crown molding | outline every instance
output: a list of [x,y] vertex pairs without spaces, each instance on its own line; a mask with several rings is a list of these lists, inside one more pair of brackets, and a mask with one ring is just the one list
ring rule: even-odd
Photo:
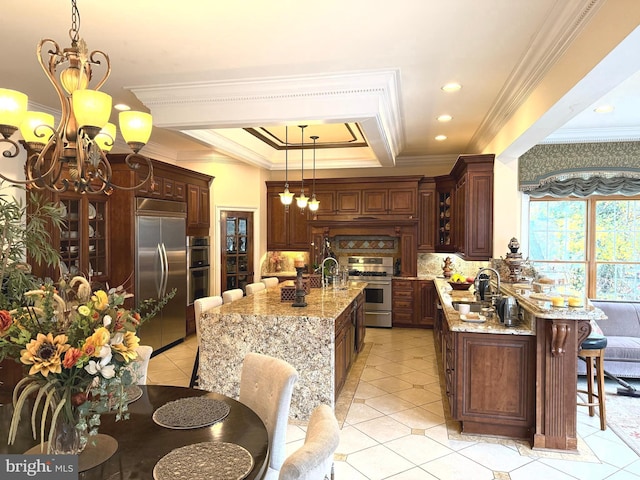
[[603,127],[605,128],[561,129],[547,136],[540,144],[555,144],[578,143],[603,143],[633,141],[640,141],[640,127]]

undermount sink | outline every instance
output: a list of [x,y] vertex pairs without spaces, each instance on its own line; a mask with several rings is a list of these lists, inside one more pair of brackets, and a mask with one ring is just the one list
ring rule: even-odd
[[470,311],[473,312],[480,312],[483,307],[487,305],[481,302],[452,302],[452,305],[455,310],[459,310],[458,306],[462,304],[469,305],[470,307]]

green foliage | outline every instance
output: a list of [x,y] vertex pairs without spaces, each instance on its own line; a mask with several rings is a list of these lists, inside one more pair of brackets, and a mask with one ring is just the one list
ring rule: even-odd
[[[27,253],[37,264],[56,265],[60,259],[58,251],[53,247],[50,236],[47,230],[47,221],[52,222],[54,228],[60,228],[63,220],[61,214],[55,204],[46,202],[38,194],[27,192],[27,206],[13,197],[0,193],[0,309],[11,309],[21,304],[23,292],[38,287],[39,281],[30,272],[30,266],[25,262]],[[27,210],[29,210],[29,221],[27,222]]]

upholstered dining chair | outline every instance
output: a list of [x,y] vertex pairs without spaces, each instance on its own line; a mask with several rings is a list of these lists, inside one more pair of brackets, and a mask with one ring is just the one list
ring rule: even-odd
[[147,381],[147,375],[150,357],[153,352],[153,348],[151,346],[143,345],[139,345],[136,349],[137,355],[138,355],[132,366],[135,383],[139,385],[145,385]]
[[265,286],[267,288],[276,287],[279,283],[279,279],[276,277],[269,277],[267,278],[262,278],[261,281]]
[[222,294],[223,302],[226,304],[238,300],[243,297],[244,293],[241,288],[236,288],[238,289],[231,289],[223,292]]
[[279,480],[323,480],[332,478],[333,455],[338,446],[340,438],[340,432],[338,423],[333,411],[329,406],[320,404],[312,413],[308,425],[304,444],[285,459],[279,474]]
[[264,423],[268,432],[269,440],[269,455],[267,471],[264,480],[277,480],[280,469],[286,456],[285,443],[291,399],[294,384],[298,378],[298,374],[294,367],[284,360],[257,353],[248,353],[244,358],[241,373],[239,397],[239,401],[252,409],[261,419]]
[[266,285],[262,282],[256,282],[254,283],[250,283],[246,285],[245,289],[247,296],[253,294],[266,288]]
[[193,388],[198,385],[199,373],[199,359],[200,339],[199,320],[202,312],[221,305],[223,304],[223,298],[220,296],[210,296],[197,299],[194,302],[194,313],[196,329],[197,349],[191,376],[189,387]]

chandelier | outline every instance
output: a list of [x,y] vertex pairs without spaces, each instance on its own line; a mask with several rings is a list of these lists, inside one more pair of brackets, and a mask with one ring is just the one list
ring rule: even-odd
[[298,207],[302,210],[306,208],[308,201],[308,197],[305,196],[304,191],[304,130],[308,125],[298,125],[301,130],[301,191],[300,195],[296,199],[296,203]]
[[[153,169],[150,159],[138,153],[150,137],[152,126],[151,115],[143,112],[123,111],[119,113],[119,122],[122,135],[132,151],[125,159],[126,165],[133,170],[139,169],[141,161],[145,164],[147,173],[139,184],[129,187],[118,186],[111,181],[112,169],[106,155],[115,143],[116,126],[109,122],[112,98],[99,90],[112,72],[108,54],[98,50],[89,52],[86,43],[79,37],[80,17],[75,0],[71,0],[72,8],[70,36],[72,46],[62,50],[54,40],[44,39],[39,42],[37,48],[38,61],[57,93],[61,109],[61,119],[55,128],[53,116],[47,113],[27,111],[28,96],[15,90],[0,89],[0,143],[9,144],[1,154],[6,158],[16,158],[20,152],[20,144],[10,138],[18,128],[22,135],[27,156],[25,167],[25,180],[13,180],[0,173],[1,178],[12,183],[40,190],[45,189],[59,193],[72,189],[77,193],[111,194],[114,188],[125,190],[137,189],[150,180],[153,187]],[[93,89],[89,88],[95,68],[99,66],[104,69],[104,73]],[[63,67],[58,76],[57,71],[59,66]]]

